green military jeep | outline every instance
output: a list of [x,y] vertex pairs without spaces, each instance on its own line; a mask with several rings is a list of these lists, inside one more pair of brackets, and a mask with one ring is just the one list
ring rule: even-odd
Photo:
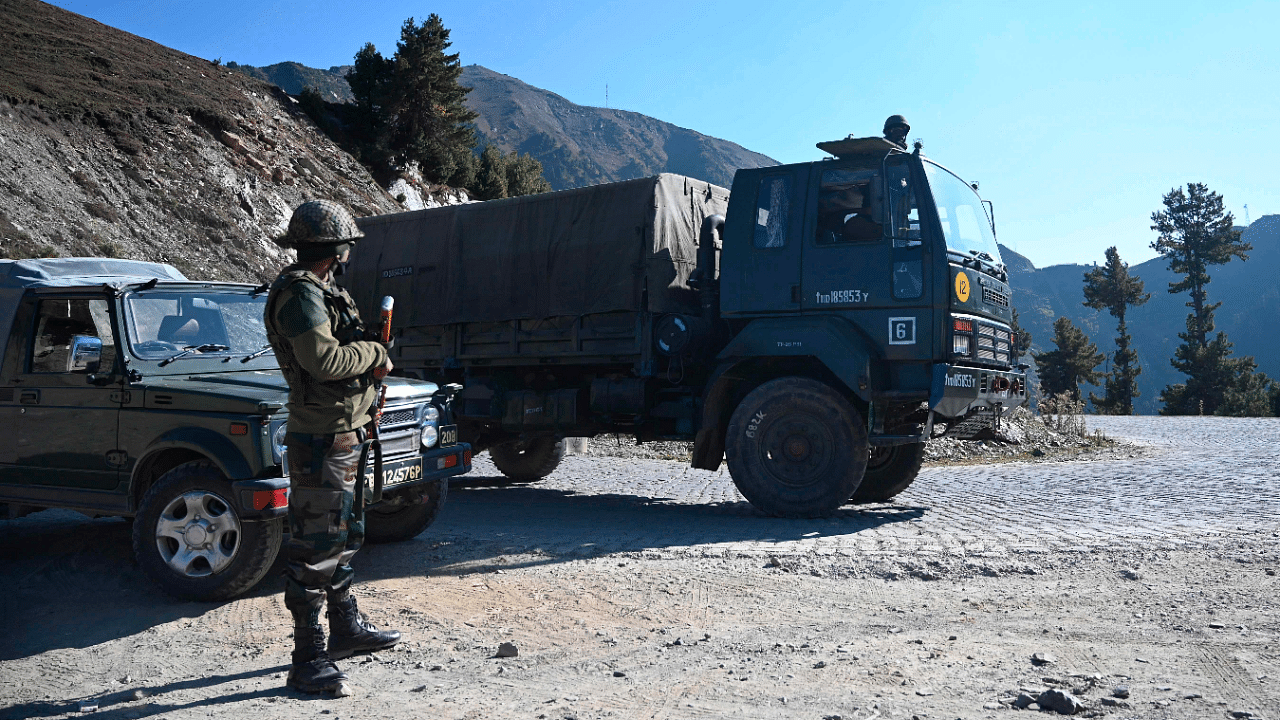
[[[228,599],[251,588],[267,573],[282,545],[289,486],[284,452],[287,388],[267,342],[263,322],[267,286],[189,281],[173,267],[156,263],[88,258],[0,261],[0,422],[9,436],[0,446],[0,519],[17,517],[46,508],[68,508],[93,516],[133,516],[133,547],[139,565],[161,588],[182,599]],[[375,543],[415,537],[434,520],[447,494],[447,478],[470,470],[471,446],[458,442],[450,406],[456,387],[388,377],[386,408],[379,423],[385,460],[382,499],[367,509],[367,538]]]

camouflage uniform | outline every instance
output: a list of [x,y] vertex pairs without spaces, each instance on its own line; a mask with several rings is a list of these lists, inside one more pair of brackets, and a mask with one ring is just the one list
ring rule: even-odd
[[353,575],[349,562],[359,549],[364,537],[363,498],[355,498],[357,466],[365,438],[363,428],[371,421],[376,394],[370,371],[386,362],[387,353],[380,343],[363,341],[364,328],[353,301],[345,291],[296,266],[287,267],[272,285],[267,305],[267,335],[290,389],[288,430],[286,441],[291,485],[285,602],[292,612],[305,608],[317,622],[326,592],[333,597],[346,593]]
[[[353,573],[350,562],[364,541],[364,493],[360,491],[359,462],[366,448],[364,428],[372,421],[377,390],[371,373],[387,363],[387,350],[381,343],[364,341],[365,330],[351,297],[330,279],[342,269],[342,257],[362,234],[344,207],[331,201],[312,200],[295,209],[286,234],[275,241],[283,247],[297,248],[299,264],[286,268],[271,286],[264,316],[267,335],[290,390],[286,441],[291,487],[289,507],[290,540],[286,550],[286,605],[294,619],[294,650],[287,685],[309,693],[339,691],[347,679],[332,659],[393,646],[400,640],[398,631],[380,631],[363,621],[350,589]],[[327,648],[319,616],[327,595],[330,636]],[[307,268],[326,262],[330,270],[323,279]]]

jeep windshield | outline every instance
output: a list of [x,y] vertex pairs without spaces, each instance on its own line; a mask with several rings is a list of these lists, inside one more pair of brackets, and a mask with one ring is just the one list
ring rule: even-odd
[[263,318],[266,294],[252,295],[252,288],[161,288],[137,290],[125,297],[128,342],[132,353],[140,359],[173,362],[188,358],[215,356],[247,355],[260,351],[267,343]]
[[937,208],[938,216],[948,249],[961,255],[978,257],[998,266],[1002,263],[998,246],[989,219],[979,197],[969,185],[949,171],[926,160],[922,163]]

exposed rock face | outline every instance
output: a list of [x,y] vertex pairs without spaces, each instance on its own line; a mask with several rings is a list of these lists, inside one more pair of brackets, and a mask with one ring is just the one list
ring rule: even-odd
[[33,0],[0,0],[0,52],[5,58],[0,73],[0,257],[113,256],[170,262],[194,279],[267,280],[289,257],[269,240],[284,230],[293,207],[309,198],[329,198],[345,203],[359,216],[405,209],[375,183],[362,167],[321,133],[282,91],[244,75]]

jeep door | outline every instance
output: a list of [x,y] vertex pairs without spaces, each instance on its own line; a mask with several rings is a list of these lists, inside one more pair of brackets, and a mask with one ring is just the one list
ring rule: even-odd
[[[118,427],[122,389],[117,364],[117,337],[113,329],[111,301],[99,295],[52,295],[43,293],[30,295],[23,303],[30,330],[22,351],[14,386],[18,409],[14,429],[14,471],[20,483],[27,486],[63,487],[90,490],[111,490],[119,484]],[[110,384],[91,384],[90,376],[110,378]]]

